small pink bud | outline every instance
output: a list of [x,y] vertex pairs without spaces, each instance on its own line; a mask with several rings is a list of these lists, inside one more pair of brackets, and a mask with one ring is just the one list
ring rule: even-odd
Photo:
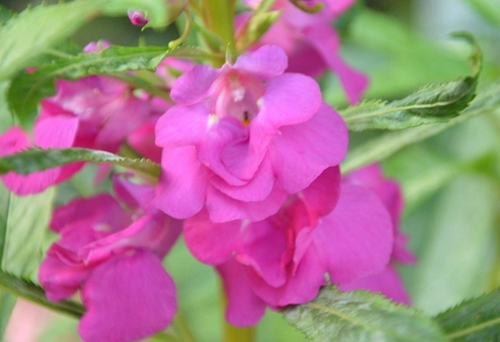
[[128,16],[130,20],[133,25],[142,26],[146,25],[149,21],[146,17],[145,13],[141,11],[133,10],[129,10],[128,12]]

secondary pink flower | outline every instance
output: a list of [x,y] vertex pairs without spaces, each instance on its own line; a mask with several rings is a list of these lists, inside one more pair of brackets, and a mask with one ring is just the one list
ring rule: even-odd
[[156,128],[156,144],[163,147],[162,172],[157,190],[156,202],[159,208],[173,217],[182,218],[191,217],[205,207],[212,221],[223,222],[239,219],[261,220],[277,212],[289,194],[296,193],[308,187],[323,171],[340,163],[346,153],[347,133],[344,122],[334,110],[322,102],[320,89],[314,80],[301,74],[283,73],[287,65],[287,57],[281,49],[275,46],[265,46],[249,55],[240,56],[234,65],[226,64],[219,70],[206,65],[199,65],[181,76],[172,87],[171,95],[176,104],[159,119]]
[[[339,78],[350,103],[354,104],[360,101],[361,95],[368,85],[367,77],[347,64],[340,55],[340,40],[338,34],[332,26],[332,21],[353,4],[355,0],[338,0],[321,1],[325,4],[322,10],[314,14],[305,13],[293,5],[287,0],[277,0],[273,8],[281,10],[280,18],[276,21],[260,40],[257,45],[274,44],[283,48],[289,57],[289,63],[287,71],[303,73],[314,77],[319,75],[328,69],[332,70]],[[312,5],[320,1],[307,1]],[[255,0],[250,5],[255,7]]]
[[149,21],[144,12],[136,10],[128,10],[128,12],[127,13],[130,21],[133,25],[142,26],[146,25]]
[[84,341],[108,341],[112,342],[133,341],[149,336],[167,327],[170,323],[177,309],[174,283],[161,264],[161,259],[170,249],[180,232],[181,226],[180,222],[164,215],[150,205],[154,190],[149,187],[133,184],[124,180],[116,180],[116,191],[129,210],[124,210],[118,201],[109,194],[103,194],[87,199],[77,199],[55,210],[50,226],[52,230],[61,235],[61,239],[52,245],[40,268],[39,278],[49,300],[56,301],[68,298],[80,289],[83,303],[87,310],[79,323],[79,332]]
[[[56,84],[57,94],[41,101],[41,111],[35,123],[34,130],[34,139],[29,139],[26,133],[18,128],[12,129],[0,136],[0,145],[9,145],[2,149],[2,155],[18,152],[28,147],[57,148],[81,147],[107,151],[115,153],[130,133],[134,131],[149,120],[151,111],[150,99],[140,99],[134,95],[131,88],[124,82],[105,76],[88,76],[77,81],[57,80]],[[75,163],[68,165],[37,173],[27,176],[18,175],[11,173],[1,178],[10,190],[20,195],[25,195],[42,191],[51,185],[59,183],[69,178],[82,167],[84,163]]]
[[200,261],[216,266],[221,275],[228,300],[226,318],[232,325],[245,326],[256,324],[261,318],[267,305],[276,310],[290,304],[301,304],[313,299],[321,287],[326,284],[326,272],[332,283],[343,284],[382,271],[388,263],[393,244],[392,225],[388,211],[376,196],[362,187],[350,184],[343,185],[334,211],[322,217],[311,209],[319,194],[330,188],[325,174],[314,182],[313,186],[296,196],[290,197],[289,201],[277,214],[259,222],[237,221],[222,223],[212,223],[205,212],[185,221],[184,227],[186,243],[192,252]]
[[394,243],[391,261],[383,272],[367,277],[358,279],[348,284],[344,284],[338,288],[345,290],[363,289],[381,293],[392,300],[409,305],[411,301],[395,266],[396,263],[412,263],[416,260],[414,255],[406,249],[406,245],[408,237],[400,231],[400,225],[401,215],[404,204],[402,193],[399,184],[395,181],[390,179],[384,178],[380,165],[374,164],[352,172],[343,179],[347,183],[360,185],[371,191],[379,197],[386,207],[391,215],[393,225]]
[[[34,131],[34,138],[32,139],[20,128],[15,126],[0,135],[0,156],[3,156],[15,153],[31,147],[52,148],[67,148],[72,146],[74,141],[74,136],[77,129],[77,122],[71,118],[61,117],[55,117],[36,123]],[[26,176],[10,172],[0,177],[2,181],[9,190],[19,195],[26,195],[43,191],[48,187],[54,184],[57,184],[67,179],[80,169],[83,163],[74,163],[51,169],[45,171],[35,172]]]

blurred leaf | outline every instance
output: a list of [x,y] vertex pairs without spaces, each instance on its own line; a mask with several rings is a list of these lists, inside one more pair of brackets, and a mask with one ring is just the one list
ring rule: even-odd
[[104,163],[109,163],[127,168],[151,177],[158,177],[160,170],[160,166],[147,159],[132,159],[119,156],[108,152],[81,148],[55,149],[45,149],[33,148],[14,154],[0,157],[0,174],[4,174],[11,171],[21,174],[28,174],[35,171],[40,171],[75,162],[82,161]]
[[31,65],[39,56],[43,54],[45,49],[56,44],[69,36],[93,16],[97,15],[97,10],[96,1],[87,0],[89,1],[77,1],[49,6],[38,6],[24,11],[10,20],[0,28],[0,81],[11,77],[21,70]]
[[443,131],[448,128],[463,122],[473,117],[489,113],[500,112],[500,81],[497,81],[482,89],[478,92],[475,99],[471,102],[469,107],[465,109],[461,115],[445,123],[440,123],[411,128],[401,131],[385,133],[362,144],[349,152],[347,157],[342,164],[342,172],[347,173],[353,170],[372,163],[383,160],[402,148],[411,144],[418,142],[435,135]]
[[284,311],[284,316],[287,321],[305,334],[310,341],[333,341],[354,342],[391,341],[400,342],[405,341],[426,342],[445,341],[441,332],[431,319],[414,309],[401,305],[397,305],[378,294],[363,291],[343,292],[339,291],[333,286],[327,286],[321,290],[319,296],[313,301],[300,305],[287,307]]
[[500,28],[500,5],[498,1],[492,0],[465,0],[465,2],[469,3],[474,9],[486,19]]
[[0,287],[19,297],[21,297],[56,311],[62,312],[78,318],[82,316],[85,310],[83,306],[80,304],[66,300],[60,301],[55,303],[51,302],[46,298],[44,290],[39,286],[27,280],[21,279],[5,272],[0,271]]
[[0,26],[1,26],[14,16],[14,12],[0,5]]
[[11,294],[5,291],[0,287],[0,336],[4,336],[4,332],[6,327],[8,323],[17,298]]
[[0,183],[0,269],[15,276],[36,281],[38,268],[43,256],[49,236],[49,232],[47,228],[50,218],[55,189],[50,189],[40,194],[20,197],[13,194]]
[[465,301],[453,308],[439,314],[435,318],[450,340],[467,342],[496,341],[500,341],[500,288],[488,294],[471,300]]
[[415,93],[402,99],[388,103],[377,100],[368,101],[341,111],[350,131],[361,131],[371,129],[402,129],[431,123],[447,121],[451,118],[457,116],[469,103],[474,97],[481,68],[482,54],[473,36],[467,33],[461,32],[453,35],[467,40],[472,46],[473,50],[469,59],[473,71],[473,75],[447,83],[435,85],[427,85]]
[[489,275],[494,264],[495,250],[496,218],[498,195],[498,188],[492,180],[484,176],[475,174],[467,174],[455,178],[444,190],[438,198],[432,211],[424,213],[431,217],[422,245],[418,252],[419,262],[415,266],[407,283],[414,305],[430,314],[435,314],[467,298],[479,295],[485,292],[490,284],[490,279]]

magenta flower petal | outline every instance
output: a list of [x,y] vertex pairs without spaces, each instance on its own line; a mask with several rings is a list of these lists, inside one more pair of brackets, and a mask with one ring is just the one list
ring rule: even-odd
[[[280,130],[281,134],[274,137],[269,148],[270,158],[273,164],[273,168],[284,189],[290,193],[295,193],[305,188],[323,172],[328,167],[339,164],[345,156],[348,140],[346,127],[341,117],[328,105],[323,104],[320,109],[311,119],[301,124],[282,127]],[[307,153],[307,163],[303,158]]]
[[210,214],[210,219],[214,222],[223,222],[242,219],[247,219],[251,221],[259,221],[276,213],[287,197],[287,193],[275,186],[267,198],[263,201],[249,202],[245,202],[239,201],[228,196],[213,187],[208,187],[207,191],[206,206]]
[[271,220],[265,220],[248,224],[242,236],[242,245],[234,258],[242,264],[250,266],[262,277],[265,282],[274,287],[279,287],[286,281],[287,271],[286,267],[288,260],[283,260],[290,252],[287,245],[286,237],[282,230],[283,227],[275,226]]
[[309,212],[311,222],[311,226],[317,226],[317,217],[325,216],[331,213],[337,203],[340,193],[340,182],[341,176],[339,166],[328,168],[320,175],[305,189],[301,191],[301,193],[304,204]]
[[285,284],[280,287],[272,287],[266,282],[253,270],[249,270],[247,274],[250,284],[257,295],[272,307],[277,308],[292,304],[301,304],[311,300],[316,297],[321,286],[326,285],[325,272],[325,265],[321,261],[321,256],[316,248],[310,248],[302,259],[294,274],[289,276]]
[[208,110],[204,104],[195,104],[197,105],[185,106],[179,105],[171,108],[163,115],[159,118],[156,127],[156,145],[163,147],[170,147],[190,145],[196,145],[202,140],[208,128],[209,114]]
[[82,289],[82,298],[87,311],[81,320],[78,329],[80,335],[87,342],[122,342],[139,340],[160,331],[168,326],[172,320],[177,308],[175,293],[175,286],[171,278],[165,271],[159,259],[152,253],[140,250],[107,261],[94,269]]
[[211,265],[217,265],[226,262],[234,253],[238,245],[240,234],[241,221],[232,221],[221,223],[213,223],[209,218],[207,211],[203,210],[192,218],[185,220],[184,225],[184,234],[186,243],[189,249],[196,258],[202,262]]
[[322,103],[319,85],[310,77],[300,74],[296,74],[286,73],[267,81],[265,93],[262,98],[261,110],[254,120],[258,121],[259,124],[269,129],[273,132],[277,132],[281,126],[298,124],[307,121],[318,111]]
[[343,87],[351,104],[359,103],[362,94],[369,84],[368,78],[360,72],[352,68],[343,61],[339,54],[340,41],[338,35],[328,22],[322,25],[316,25],[308,27],[305,31],[305,35],[307,36],[309,43],[313,45],[325,62],[338,76]]
[[235,199],[243,201],[250,201],[254,202],[258,201],[262,201],[266,199],[272,191],[274,186],[275,176],[269,159],[267,157],[261,164],[252,178],[243,186],[231,186],[218,176],[210,173],[209,178],[211,185],[212,185],[223,193]]
[[164,148],[162,156],[162,165],[168,166],[168,171],[163,170],[157,189],[157,196],[155,199],[156,206],[169,215],[179,219],[190,217],[200,211],[204,204],[207,185],[207,181],[206,172],[196,157],[196,149],[190,145],[186,147],[168,148]]
[[[47,298],[53,302],[69,298],[79,290],[82,282],[87,278],[89,271],[75,254],[63,249],[54,244],[48,252],[48,257],[44,259],[40,266],[38,278],[46,293]],[[67,262],[62,262],[66,258]],[[74,261],[71,264],[71,258]],[[81,264],[77,265],[79,261]]]
[[229,261],[216,267],[222,279],[224,289],[227,299],[227,304],[225,317],[228,322],[234,326],[243,327],[251,326],[257,324],[265,314],[266,304],[257,296],[254,293],[250,286],[244,270],[245,267],[233,260]]
[[332,214],[323,218],[320,224],[316,229],[318,234],[316,240],[318,244],[323,244],[324,252],[328,258],[330,278],[333,283],[347,283],[359,278],[380,272],[385,268],[389,261],[392,250],[393,240],[392,224],[388,211],[374,194],[359,186],[347,184],[342,186],[340,198]]
[[220,74],[220,70],[211,67],[207,65],[196,65],[194,68],[180,76],[173,85],[170,94],[173,100],[180,105],[188,105],[203,100],[213,83]]
[[286,69],[288,63],[286,54],[281,48],[271,45],[266,45],[251,53],[251,54],[239,56],[234,66],[234,68],[248,72],[258,79],[265,80],[281,75]]
[[388,265],[383,272],[370,276],[361,278],[353,281],[353,282],[339,285],[339,289],[343,291],[350,291],[360,289],[383,294],[386,297],[396,302],[408,305],[411,305],[411,300],[397,271],[394,266]]

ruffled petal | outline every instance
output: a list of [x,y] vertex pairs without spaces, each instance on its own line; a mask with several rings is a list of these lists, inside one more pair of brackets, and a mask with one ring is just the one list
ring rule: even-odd
[[[48,255],[43,261],[40,266],[38,278],[46,293],[47,298],[52,301],[59,301],[71,297],[80,287],[83,281],[87,278],[89,271],[83,264],[83,262],[79,265],[75,263],[69,264],[61,261],[60,252],[71,253],[54,246],[48,251]],[[77,258],[75,254],[73,258]]]
[[251,221],[260,221],[276,213],[284,202],[288,194],[278,187],[274,185],[273,189],[267,198],[262,201],[250,202],[245,202],[234,199],[224,194],[212,186],[208,186],[207,192],[206,207],[210,215],[210,219],[214,222],[226,222],[234,220],[247,219]]
[[221,276],[227,300],[227,304],[225,316],[226,320],[232,325],[240,327],[247,327],[257,324],[265,314],[266,304],[258,297],[254,293],[250,286],[244,270],[245,267],[233,260],[229,261],[216,267],[217,270]]
[[249,54],[240,56],[234,65],[234,68],[250,73],[255,77],[261,80],[267,80],[280,75],[284,72],[287,67],[287,57],[283,49],[274,45],[266,45]]
[[262,98],[261,109],[258,115],[253,119],[271,131],[277,132],[280,127],[287,125],[293,125],[304,122],[312,118],[314,114],[318,111],[322,103],[319,85],[310,77],[300,74],[286,73],[268,81],[267,80],[265,92]]
[[212,223],[206,210],[202,210],[200,213],[184,221],[184,235],[186,244],[193,255],[202,262],[211,265],[219,265],[231,258],[238,245],[241,232],[241,228],[242,222],[238,220],[222,223]]
[[169,147],[191,145],[196,145],[202,140],[208,128],[208,123],[210,115],[205,105],[202,103],[189,106],[178,105],[173,107],[160,117],[156,125],[156,145],[163,147]]
[[129,254],[116,257],[96,267],[84,285],[82,292],[82,300],[87,310],[80,322],[78,329],[80,335],[86,342],[119,342],[139,340],[162,330],[170,324],[177,309],[175,286],[171,278],[165,271],[159,259],[150,252],[140,250]]
[[221,70],[213,68],[207,65],[196,65],[194,68],[180,76],[173,85],[170,93],[171,97],[177,104],[184,105],[188,105],[203,100],[215,80],[219,77]]
[[301,124],[282,127],[279,134],[274,137],[269,147],[269,157],[276,175],[285,190],[289,193],[295,193],[304,189],[326,169],[339,164],[346,155],[348,139],[346,126],[341,117],[328,105],[323,104],[317,113],[309,120]]
[[392,224],[389,213],[375,195],[362,187],[354,185],[347,184],[342,186],[340,198],[333,212],[329,215],[321,219],[319,226],[316,228],[317,234],[315,238],[319,247],[323,246],[323,252],[328,260],[328,269],[331,281],[338,284],[347,283],[359,278],[380,272],[385,268],[389,261],[392,250],[393,240]]
[[159,183],[156,190],[157,195],[154,202],[157,207],[167,214],[175,218],[182,219],[190,217],[194,215],[200,211],[205,201],[205,196],[207,185],[207,180],[205,168],[201,165],[196,156],[196,149],[190,145],[186,147],[168,148],[164,148],[162,156],[162,172]]

